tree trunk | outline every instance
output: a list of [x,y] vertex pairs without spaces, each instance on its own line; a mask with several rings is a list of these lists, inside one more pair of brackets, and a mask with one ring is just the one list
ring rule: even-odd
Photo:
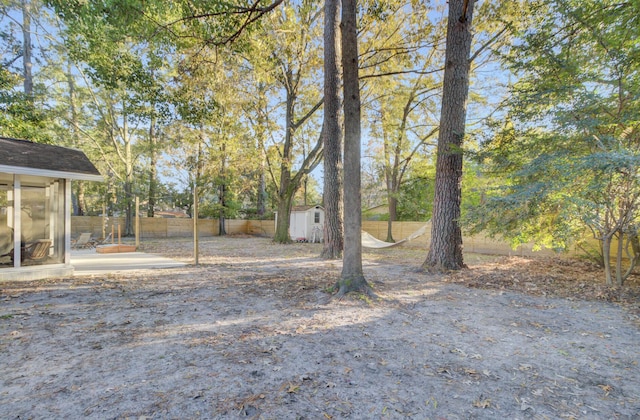
[[224,236],[228,233],[226,231],[225,220],[226,192],[226,188],[224,180],[220,186],[219,191],[220,196],[219,199],[220,203],[219,218],[219,236]]
[[[294,116],[294,109],[296,101],[296,96],[291,86],[287,86],[285,139],[282,152],[280,167],[280,181],[278,193],[278,221],[274,238],[274,242],[284,244],[291,243],[289,232],[291,204],[295,190],[293,186],[291,170],[292,166],[292,158],[293,138],[295,129],[293,120]],[[291,71],[286,71],[286,80],[290,81],[294,78]]]
[[397,196],[393,192],[388,195],[388,203],[389,217],[387,227],[387,235],[386,242],[395,243],[392,232],[393,222],[397,220]]
[[611,240],[611,236],[607,235],[603,235],[601,241],[602,239],[602,248],[604,267],[606,283],[608,286],[613,284],[612,278],[611,267],[610,254]]
[[23,0],[22,5],[23,23],[22,27],[23,37],[23,69],[24,83],[23,81],[25,95],[31,100],[33,99],[33,88],[32,65],[32,54],[31,31],[31,16],[29,0]]
[[[67,79],[69,90],[69,105],[72,135],[73,143],[73,147],[80,149],[79,122],[76,101],[76,92],[74,78],[72,74],[72,68],[70,62],[67,62]],[[80,180],[75,182],[76,190],[76,205],[74,209],[74,214],[77,216],[84,216],[86,207],[85,186],[85,182]]]
[[157,148],[156,121],[155,117],[151,117],[149,132],[150,150],[150,160],[149,181],[148,202],[147,217],[154,217],[157,192]]
[[220,170],[218,176],[219,183],[220,183],[218,191],[219,191],[219,217],[218,215],[219,233],[218,231],[219,236],[224,236],[227,234],[226,229],[225,217],[226,215],[226,191],[227,193],[226,184],[226,144],[223,140],[220,147]]
[[124,236],[132,236],[133,234],[133,185],[134,181],[133,176],[134,169],[133,164],[133,154],[131,140],[128,130],[128,126],[125,115],[123,125],[124,154],[125,166],[124,198],[125,202],[125,221]]
[[623,283],[623,268],[622,264],[623,250],[624,243],[623,242],[624,238],[622,232],[618,232],[618,244],[616,255],[616,284],[621,287]]
[[344,0],[342,11],[342,53],[345,131],[344,146],[344,229],[345,234],[342,273],[337,285],[339,297],[354,290],[371,294],[371,289],[364,276],[362,266],[361,213],[361,163],[360,159],[361,141],[361,128],[360,124],[361,110],[358,70],[357,25],[357,0]]
[[338,41],[339,29],[339,0],[325,0],[324,51],[324,129],[324,180],[323,193],[325,213],[324,234],[324,243],[321,258],[326,259],[337,259],[342,256],[343,246],[343,225],[342,214],[343,208],[341,175],[342,159],[342,135],[340,123],[340,106],[339,85],[340,79],[339,60],[340,54]]
[[[266,180],[265,173],[264,156],[263,156],[261,160],[259,172],[258,186],[257,197],[257,208],[256,210],[258,218],[262,219],[265,215],[266,211]],[[261,146],[262,153],[260,154],[265,155]]]
[[[388,211],[387,236],[385,241],[391,243],[395,242],[392,232],[392,226],[396,216],[395,205],[392,204],[392,200],[394,196],[394,190],[393,186],[394,180],[394,169],[399,158],[396,154],[392,162],[391,146],[388,134],[384,133],[383,129],[383,145],[384,167],[384,173],[386,188]],[[381,122],[384,127],[385,114],[387,114],[383,108],[381,111]]]
[[[266,113],[260,109],[257,113],[257,123],[255,129],[255,134],[257,141],[257,145],[260,155],[259,169],[258,178],[257,197],[256,212],[259,219],[262,219],[266,213],[267,193],[266,189],[267,157],[265,147],[266,128],[267,124]],[[262,88],[259,88],[259,95],[255,102],[262,103],[267,101]]]
[[462,236],[459,224],[460,214],[462,170],[463,162],[462,149],[465,127],[469,80],[469,58],[472,35],[470,31],[472,20],[474,0],[449,0],[449,7],[443,87],[443,93],[437,154],[435,191],[432,218],[431,244],[426,261],[422,264],[424,269],[455,270],[464,268]]
[[133,197],[133,178],[128,176],[126,180],[124,185],[125,199],[125,227],[123,235],[128,237],[134,234],[133,225],[134,214],[133,216],[134,209],[132,197]]
[[274,242],[280,243],[284,244],[292,242],[289,232],[291,209],[292,193],[287,200],[286,197],[281,197],[278,201],[276,230],[274,238]]
[[85,214],[86,205],[85,186],[85,182],[80,180],[76,182],[76,188],[77,206],[76,210],[75,215],[80,216],[84,216]]
[[113,172],[109,171],[107,183],[107,190],[105,198],[105,202],[107,203],[107,216],[112,217],[114,213],[116,207],[117,201],[116,187],[114,183],[114,178]]
[[204,130],[201,124],[199,128],[200,134],[197,145],[197,152],[195,162],[195,171],[193,187],[193,195],[192,212],[193,224],[194,246],[194,260],[196,267],[199,263],[199,203],[200,199],[199,194],[199,186],[202,175],[204,163],[202,146],[204,141]]
[[199,175],[196,175],[196,180],[193,185],[193,203],[192,207],[193,211],[192,217],[193,219],[193,243],[194,263],[197,267],[199,264],[199,205],[198,184],[197,180]]

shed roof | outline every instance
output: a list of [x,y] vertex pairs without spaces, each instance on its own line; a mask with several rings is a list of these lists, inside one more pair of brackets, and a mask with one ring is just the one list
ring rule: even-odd
[[291,211],[294,212],[304,212],[308,211],[312,209],[320,209],[324,210],[322,206],[318,205],[309,205],[303,206],[305,205],[302,205],[298,206],[293,206]]
[[104,181],[103,177],[84,153],[77,149],[31,142],[32,141],[0,137],[0,172],[15,174],[43,176],[94,181]]

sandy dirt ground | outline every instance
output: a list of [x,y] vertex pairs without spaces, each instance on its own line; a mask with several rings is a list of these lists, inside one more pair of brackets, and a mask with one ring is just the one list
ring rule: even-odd
[[[612,291],[592,282],[597,272],[576,263],[466,256],[470,269],[450,275],[427,275],[416,271],[426,255],[424,249],[398,248],[364,253],[364,273],[381,299],[374,302],[360,295],[333,300],[329,292],[340,273],[341,262],[319,260],[320,244],[277,245],[264,238],[230,237],[202,239],[200,265],[171,269],[15,283],[0,283],[0,419],[242,419],[629,419],[640,418],[640,339],[637,286]],[[145,250],[190,262],[190,242],[175,240],[144,243]]]

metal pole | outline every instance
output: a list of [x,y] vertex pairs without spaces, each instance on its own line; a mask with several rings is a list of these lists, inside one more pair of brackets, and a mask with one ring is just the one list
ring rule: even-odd
[[136,251],[139,247],[140,243],[140,226],[139,205],[139,198],[137,195],[135,198],[135,241]]
[[198,182],[194,183],[193,204],[193,219],[194,241],[194,258],[196,267],[199,263],[199,246],[198,223],[198,194],[197,183]]

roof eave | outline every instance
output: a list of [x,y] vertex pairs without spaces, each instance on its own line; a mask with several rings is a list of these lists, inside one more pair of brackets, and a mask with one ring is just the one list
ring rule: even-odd
[[57,171],[34,168],[20,167],[16,166],[0,165],[0,172],[21,175],[29,175],[54,178],[62,178],[74,180],[82,180],[89,181],[104,182],[104,177],[99,174],[94,174],[74,172]]

